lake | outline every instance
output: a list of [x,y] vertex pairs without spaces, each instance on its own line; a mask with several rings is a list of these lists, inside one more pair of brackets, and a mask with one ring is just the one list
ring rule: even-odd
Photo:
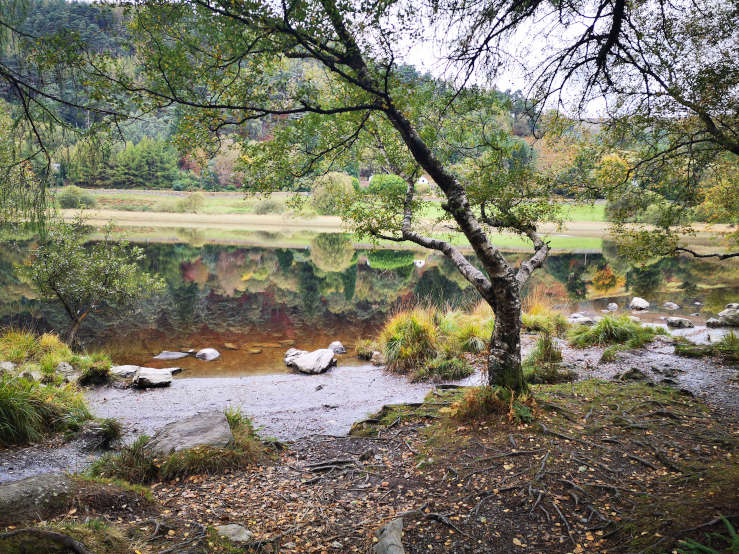
[[[420,302],[443,307],[472,307],[478,300],[477,294],[448,260],[437,252],[422,250],[388,250],[354,245],[348,235],[329,233],[303,237],[304,247],[279,247],[294,243],[289,235],[254,233],[242,244],[202,244],[182,230],[179,242],[139,243],[145,253],[144,268],[163,277],[166,289],[123,316],[108,309],[88,318],[80,333],[80,342],[89,349],[106,347],[116,362],[159,367],[172,366],[172,362],[159,363],[151,358],[162,350],[213,347],[221,351],[221,358],[210,363],[188,358],[177,361],[187,377],[237,376],[288,372],[281,359],[289,346],[307,349],[321,348],[338,339],[350,349],[356,339],[373,336],[393,310]],[[677,313],[705,319],[739,297],[739,264],[734,261],[716,262],[687,258],[667,259],[642,267],[634,267],[619,257],[616,248],[605,240],[601,251],[554,252],[523,291],[531,298],[543,299],[565,312],[586,311],[597,313],[613,300],[623,307],[636,294],[658,306],[669,300],[682,306]],[[44,329],[67,330],[67,318],[58,303],[40,300],[17,270],[17,265],[28,263],[32,240],[3,242],[0,253],[0,324]],[[646,321],[658,321],[663,312],[657,309],[641,316]],[[351,356],[343,356],[341,366],[360,363]],[[509,259],[518,264],[526,254],[509,253]]]

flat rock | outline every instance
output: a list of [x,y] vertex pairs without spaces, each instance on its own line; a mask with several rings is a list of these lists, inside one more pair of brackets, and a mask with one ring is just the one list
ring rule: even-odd
[[253,538],[253,534],[242,526],[237,524],[228,524],[215,527],[218,535],[226,538],[233,542],[250,542]]
[[166,370],[170,372],[173,375],[181,373],[183,370],[183,368],[181,367],[169,367],[165,368],[162,368],[162,370]]
[[694,323],[687,318],[677,317],[668,317],[666,321],[667,326],[673,328],[694,328]]
[[649,302],[644,299],[640,297],[633,297],[630,303],[630,309],[635,310],[647,310],[650,306]]
[[120,365],[116,366],[112,366],[110,369],[110,373],[115,376],[121,378],[126,379],[133,378],[136,373],[140,368],[140,366],[134,365]]
[[328,347],[328,349],[332,350],[335,354],[344,354],[347,352],[346,349],[343,344],[339,341],[333,341]]
[[663,304],[663,308],[669,310],[677,310],[681,307],[677,304],[669,301]]
[[569,324],[593,325],[595,324],[595,320],[592,318],[577,312],[570,315],[567,320]]
[[202,412],[185,419],[168,424],[158,431],[147,445],[146,448],[151,454],[165,456],[175,452],[201,446],[224,447],[234,439],[225,415],[222,411],[213,411],[211,412]]
[[385,365],[385,359],[383,354],[379,351],[373,351],[370,358],[370,362],[374,365],[376,366],[380,366]]
[[48,515],[63,508],[78,490],[78,485],[69,475],[61,473],[46,473],[7,483],[0,484],[0,528],[24,521],[37,519]]
[[163,360],[174,360],[184,358],[190,355],[190,354],[186,352],[174,351],[163,351],[154,357],[154,359]]
[[172,381],[172,374],[169,370],[144,367],[139,367],[133,377],[133,384],[139,388],[162,387],[169,386]]
[[220,353],[216,349],[212,348],[205,348],[198,351],[195,355],[196,358],[202,360],[207,361],[211,361],[216,359],[220,357]]
[[302,373],[311,374],[319,374],[336,365],[336,361],[333,350],[327,349],[321,349],[311,352],[291,348],[286,352],[284,360],[286,365]]

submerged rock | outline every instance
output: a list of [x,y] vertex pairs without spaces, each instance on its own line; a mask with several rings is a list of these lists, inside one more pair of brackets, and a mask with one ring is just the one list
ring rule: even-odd
[[237,524],[228,524],[215,527],[218,535],[226,538],[233,542],[250,542],[253,538],[253,533],[252,533],[242,526]]
[[645,310],[649,309],[650,305],[645,299],[638,297],[633,297],[630,303],[630,309],[635,310]]
[[212,348],[205,348],[198,351],[195,355],[196,358],[202,360],[207,361],[211,361],[216,359],[220,357],[220,353],[216,349]]
[[166,369],[159,369],[144,367],[139,367],[133,377],[133,384],[140,388],[162,387],[171,385],[172,380],[172,373]]
[[154,359],[165,360],[174,360],[184,358],[190,355],[190,354],[186,352],[172,351],[163,351],[154,357]]
[[677,310],[681,307],[677,304],[669,301],[663,304],[663,308],[669,310]]
[[680,317],[669,317],[666,322],[667,326],[673,328],[690,328],[694,327],[693,322],[688,319]]
[[310,374],[319,374],[336,365],[336,360],[334,356],[334,351],[329,349],[320,349],[312,352],[291,348],[286,352],[284,360],[286,365],[303,373]]
[[234,439],[225,414],[220,411],[198,413],[183,420],[170,423],[158,431],[146,446],[146,450],[155,455],[166,456],[174,452],[181,451],[199,446],[224,447]]
[[344,354],[347,352],[346,349],[343,344],[339,341],[333,341],[328,347],[328,349],[332,350],[335,354]]

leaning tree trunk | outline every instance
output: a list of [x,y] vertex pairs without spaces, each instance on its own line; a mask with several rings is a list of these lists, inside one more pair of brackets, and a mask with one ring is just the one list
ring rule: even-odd
[[523,391],[526,387],[522,372],[520,340],[521,328],[521,301],[519,285],[513,281],[501,286],[497,287],[496,296],[492,305],[495,316],[495,322],[490,344],[490,351],[488,359],[488,381],[490,385],[506,387],[518,392]]

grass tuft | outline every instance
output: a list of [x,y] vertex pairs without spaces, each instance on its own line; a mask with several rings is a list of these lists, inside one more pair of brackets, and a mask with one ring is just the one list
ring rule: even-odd
[[682,356],[691,357],[714,356],[718,357],[728,362],[739,362],[739,335],[732,331],[715,343],[703,345],[698,345],[688,342],[677,342],[675,346],[675,353]]
[[622,344],[629,348],[641,348],[659,334],[668,334],[662,328],[645,327],[625,316],[615,317],[607,316],[591,326],[578,326],[569,333],[570,343],[574,346],[580,348],[592,346],[607,346],[617,344]]
[[533,420],[535,403],[532,397],[525,394],[516,397],[515,393],[505,388],[485,386],[467,388],[461,398],[453,402],[449,408],[444,408],[439,411],[444,413],[453,419],[464,422],[471,422],[489,419],[495,416],[507,415],[509,422],[527,423]]
[[91,418],[81,395],[69,386],[58,387],[44,385],[21,378],[4,375],[0,377],[0,444],[20,444],[41,439],[45,435],[60,431],[78,431],[83,422]]

